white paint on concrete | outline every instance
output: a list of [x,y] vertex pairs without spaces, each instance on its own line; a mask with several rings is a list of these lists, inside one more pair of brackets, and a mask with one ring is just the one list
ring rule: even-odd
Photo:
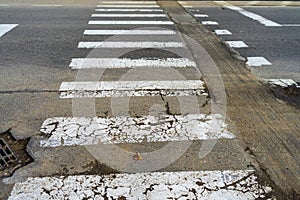
[[124,9],[118,8],[116,9],[95,9],[95,11],[100,12],[163,12],[163,10],[161,9],[137,9],[139,8],[133,9]]
[[160,8],[160,6],[158,5],[152,4],[154,5],[139,5],[133,4],[135,5],[131,4],[133,5],[118,5],[112,4],[110,5],[97,5],[97,7],[99,7],[106,8],[104,7],[113,8],[137,8],[135,7],[142,8]]
[[91,98],[114,97],[128,97],[139,96],[137,97],[146,96],[180,96],[199,95],[203,95],[207,96],[207,92],[205,91],[204,84],[201,80],[182,80],[178,81],[113,81],[91,82],[63,82],[59,90],[61,98]]
[[97,3],[102,4],[156,4],[156,1],[100,1]]
[[299,88],[300,88],[300,85],[295,82],[294,80],[290,79],[265,79],[264,81],[272,85],[280,86],[281,87],[285,88],[290,87],[294,87],[292,86]]
[[156,59],[140,58],[140,59],[118,58],[73,58],[69,66],[73,69],[78,69],[99,68],[153,68],[165,68],[174,67],[178,68],[191,67],[196,67],[196,63],[186,58],[174,58]]
[[275,22],[265,18],[259,15],[249,11],[247,11],[239,7],[233,5],[227,2],[223,1],[214,1],[217,3],[227,8],[238,12],[242,15],[259,22],[260,23],[268,27],[278,27],[283,26]]
[[13,29],[19,25],[17,24],[0,24],[0,37],[1,37],[5,34]]
[[184,43],[180,42],[155,42],[151,41],[147,42],[137,42],[133,41],[129,42],[123,42],[119,41],[121,42],[79,42],[78,47],[79,48],[183,48],[185,47]]
[[194,16],[200,18],[205,18],[209,16],[205,14],[204,14],[194,14]]
[[[108,118],[89,118],[81,117],[65,118],[61,117],[57,118],[50,118],[45,120],[41,128],[41,132],[48,138],[40,141],[40,147],[49,147],[68,146],[81,145],[108,144],[133,143],[152,142],[190,141],[191,140],[208,140],[224,138],[230,139],[235,138],[233,134],[227,131],[227,127],[223,120],[222,116],[218,115],[189,114],[187,115],[171,115],[149,116],[134,117],[126,116],[120,116]],[[217,125],[219,128],[215,129]],[[213,130],[219,130],[217,132]]]
[[175,35],[176,33],[175,31],[171,30],[85,30],[84,33],[84,35]]
[[215,34],[218,35],[232,35],[232,34],[229,30],[223,29],[217,29],[219,30],[214,30]]
[[136,20],[126,21],[108,20],[96,20],[94,21],[89,21],[88,24],[93,25],[172,25],[175,24],[171,21],[134,21]]
[[271,63],[266,59],[263,57],[247,57],[247,60],[246,65],[248,66],[252,66],[256,67],[259,66],[272,65],[272,63]]
[[242,41],[227,41],[225,42],[229,47],[236,48],[246,48],[249,46]]
[[153,17],[151,18],[156,17],[166,17],[166,14],[92,14],[91,18],[92,17],[100,17],[104,18],[108,17],[109,18],[114,17],[118,17],[127,18],[125,17],[131,18],[135,18],[140,17],[144,18]]
[[268,193],[272,192],[272,188],[268,186],[260,185],[255,175],[253,170],[229,170],[225,171],[193,171],[171,172],[163,172],[141,173],[129,174],[91,175],[59,176],[55,177],[32,177],[28,178],[23,182],[16,183],[8,199],[11,200],[17,200],[56,199],[104,199],[108,197],[111,199],[133,199],[137,200],[178,199],[201,199],[218,200],[222,199],[239,200],[245,200],[264,199]]
[[220,24],[216,21],[202,21],[201,23],[204,25],[218,25]]

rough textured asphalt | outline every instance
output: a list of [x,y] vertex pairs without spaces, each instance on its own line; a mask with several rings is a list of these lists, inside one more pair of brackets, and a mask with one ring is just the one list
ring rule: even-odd
[[[13,8],[0,8],[0,23],[18,23],[19,27],[0,39],[1,48],[0,53],[1,59],[0,63],[1,71],[4,75],[0,83],[1,92],[1,132],[11,128],[13,133],[19,138],[37,136],[42,122],[48,117],[65,116],[71,116],[71,102],[67,100],[59,100],[57,91],[62,81],[73,81],[76,74],[67,67],[72,57],[84,57],[90,52],[76,49],[78,42],[85,40],[82,36],[94,7],[35,8],[29,7],[15,7]],[[56,149],[31,148],[31,153],[35,158],[37,162],[20,170],[14,178],[18,180],[29,176],[40,176],[60,174],[93,173],[110,173],[112,170],[96,163],[93,157],[82,147],[61,147]],[[248,153],[259,151],[259,160],[268,152],[255,146],[251,149],[251,143],[259,140],[249,140],[250,149],[241,147],[239,140],[229,141],[220,141],[209,157],[204,160],[198,159],[195,149],[199,149],[200,142],[196,142],[182,158],[172,165],[165,169],[165,171],[182,170],[200,170],[244,169],[252,168],[252,164],[257,162],[249,158]],[[229,109],[235,121],[229,123],[236,132],[235,123],[241,133],[247,135],[247,131],[256,131],[261,127],[242,127],[249,126],[242,123],[252,117],[256,119],[254,114],[247,118],[243,114],[239,120],[239,113],[232,107],[237,106],[247,112],[248,105],[231,103],[234,93],[231,94]],[[33,137],[29,147],[38,147],[38,137]],[[242,70],[243,78],[253,82],[253,77]],[[121,75],[111,71],[107,76],[108,80]],[[109,106],[108,100],[103,100],[98,104]],[[99,110],[99,115],[103,115],[108,109]],[[227,83],[228,91],[233,91],[232,85]],[[247,43],[252,44],[250,35]],[[269,133],[265,125],[262,129]],[[134,112],[139,113],[146,112],[142,110]],[[259,85],[255,80],[253,86]],[[272,122],[268,117],[267,124]],[[16,20],[14,13],[18,13]],[[153,101],[160,102],[159,98]],[[222,51],[222,56],[227,54]],[[176,113],[176,107],[172,112]],[[195,29],[191,28],[191,33]],[[251,135],[251,139],[256,137]],[[6,194],[10,192],[8,188]],[[272,98],[270,102],[274,103]],[[133,149],[138,147],[129,147]]]

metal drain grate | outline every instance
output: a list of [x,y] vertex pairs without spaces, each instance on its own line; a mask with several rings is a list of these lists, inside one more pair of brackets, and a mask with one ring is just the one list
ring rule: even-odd
[[7,144],[4,140],[0,138],[0,169],[2,170],[13,165],[17,162],[17,158]]

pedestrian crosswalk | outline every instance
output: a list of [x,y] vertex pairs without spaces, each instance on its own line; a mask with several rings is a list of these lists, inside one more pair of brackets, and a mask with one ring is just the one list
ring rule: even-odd
[[[192,15],[200,21],[203,25],[208,26],[211,28],[216,35],[221,36],[233,35],[232,32],[226,29],[222,29],[212,28],[211,27],[223,26],[222,25],[222,24],[214,20],[207,20],[208,17],[209,19],[209,15],[205,13],[197,13],[201,11],[195,8],[201,4],[202,3],[196,2],[179,1],[180,4],[187,10],[192,13]],[[215,2],[211,2],[217,6],[222,6],[231,10],[237,11],[241,14],[262,24],[269,27],[280,27],[281,25],[269,20],[262,17],[256,14],[247,11],[242,8],[233,5],[227,2],[223,1],[213,1]],[[233,56],[243,60],[243,61],[247,60],[246,65],[249,67],[268,66],[273,64],[265,58],[260,56],[255,56],[243,57],[239,55],[235,55]],[[225,40],[224,42],[228,47],[233,48],[246,48],[250,47],[243,41],[237,40]],[[236,53],[238,51],[232,51]]]
[[270,187],[261,187],[257,181],[253,171],[249,170],[247,171],[216,171],[194,172],[180,172],[172,173],[164,172],[128,174],[116,174],[101,176],[97,175],[81,176],[30,178],[24,182],[16,184],[9,199],[11,200],[32,199],[135,199],[145,200],[154,199],[152,200],[165,199],[237,199],[241,200],[258,199],[266,198],[265,194],[271,191]]
[[[64,176],[55,177],[29,178],[23,182],[16,183],[11,193],[10,199],[104,199],[220,199],[248,199],[263,198],[273,189],[259,184],[253,170],[246,170],[161,172],[133,173],[114,174],[102,176],[98,175]],[[95,52],[84,58],[73,58],[69,66],[71,70],[109,69],[117,71],[123,69],[141,70],[147,77],[151,77],[149,69],[168,69],[179,70],[197,69],[196,63],[190,58],[168,54],[157,56],[159,50],[177,49],[175,51],[188,51],[183,38],[179,37],[175,40],[169,36],[180,35],[174,26],[174,22],[169,19],[160,6],[153,1],[120,1],[116,2],[102,1],[88,23],[88,27],[83,33],[85,41],[79,41],[78,50],[89,49]],[[81,146],[103,144],[107,145],[120,144],[129,144],[169,142],[200,141],[213,141],[219,139],[232,140],[236,137],[228,128],[221,114],[211,113],[194,113],[174,114],[167,112],[162,115],[155,115],[150,113],[148,115],[136,116],[108,116],[104,117],[76,116],[60,116],[46,119],[42,125],[40,130],[44,137],[40,141],[39,145],[43,148],[54,148],[64,146]],[[127,98],[140,97],[144,98],[159,97],[186,98],[195,97],[197,102],[199,97],[211,98],[204,80],[189,79],[169,80],[166,75],[164,80],[87,80],[91,77],[85,77],[86,81],[63,82],[59,90],[61,99]],[[132,56],[107,57],[96,51],[114,51],[119,49],[127,49],[132,50],[149,49],[157,54],[136,57]],[[111,36],[118,36],[117,41],[103,41],[103,37],[97,41],[97,36]],[[149,41],[148,36],[157,37],[166,41]],[[143,25],[158,25],[153,29],[148,27],[143,29]],[[169,25],[171,29],[160,29],[161,26]],[[132,41],[124,41],[124,37],[130,36]],[[145,41],[136,41],[138,36],[143,37]],[[139,156],[132,162],[137,162],[143,158]],[[135,29],[136,25],[141,26],[142,29]],[[151,12],[163,12],[158,14]],[[203,15],[198,17],[207,17]]]

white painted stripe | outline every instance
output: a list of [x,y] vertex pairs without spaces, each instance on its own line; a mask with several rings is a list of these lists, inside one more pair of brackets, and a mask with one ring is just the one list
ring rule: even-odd
[[176,33],[175,31],[171,30],[85,30],[84,33],[84,35],[175,35]]
[[225,29],[217,29],[219,30],[214,30],[215,34],[218,35],[231,35],[233,34],[229,31]]
[[18,26],[18,24],[0,24],[0,37],[1,37],[5,34],[10,31],[14,28]]
[[172,25],[175,24],[171,21],[132,21],[120,21],[108,20],[100,21],[102,20],[98,20],[94,21],[89,21],[89,23],[87,24],[94,25],[126,25]]
[[[189,114],[175,116],[171,115],[153,116],[145,116],[137,117],[121,116],[109,118],[89,118],[81,117],[65,118],[61,117],[57,118],[50,118],[45,120],[41,128],[41,132],[47,135],[47,139],[41,140],[39,145],[42,147],[48,147],[69,146],[80,145],[109,144],[131,143],[154,142],[188,141],[195,140],[207,140],[225,138],[230,139],[235,138],[233,134],[227,131],[226,126],[223,122],[220,115]],[[213,132],[215,126],[220,126],[219,132]]]
[[160,6],[158,5],[117,5],[111,4],[113,5],[97,5],[97,7],[106,8],[104,7],[115,8],[137,8],[135,7],[142,8],[160,8]]
[[253,170],[240,170],[234,171],[228,170],[226,171],[193,171],[171,172],[163,172],[141,173],[129,174],[91,175],[59,176],[55,177],[34,177],[27,178],[24,182],[20,182],[15,184],[8,199],[11,200],[25,200],[48,199],[105,199],[109,196],[109,199],[138,199],[142,200],[175,199],[206,199],[215,200],[219,199],[242,200],[264,199],[272,191],[271,187],[259,184]]
[[95,11],[102,12],[163,12],[163,10],[161,9],[141,9],[135,8],[137,9],[95,9]]
[[132,41],[130,42],[79,42],[78,47],[79,48],[182,48],[186,46],[181,42],[136,42]]
[[208,15],[204,14],[194,14],[195,17],[204,18],[208,17]]
[[268,65],[272,65],[272,63],[271,63],[266,59],[263,57],[247,57],[247,63],[246,61],[247,66],[261,66]]
[[300,84],[299,86],[294,80],[290,79],[265,79],[264,81],[270,84],[278,86],[285,88],[293,86],[297,86],[295,87],[300,88]]
[[9,6],[9,4],[0,4],[1,7],[5,7]]
[[139,59],[119,58],[73,58],[69,66],[73,69],[95,68],[158,68],[175,67],[179,68],[190,67],[196,67],[196,63],[186,58],[176,58],[154,59],[149,59],[143,58]]
[[268,27],[278,27],[283,26],[275,22],[265,18],[257,14],[253,13],[249,11],[247,11],[239,7],[233,5],[227,2],[223,1],[214,1],[217,3],[229,9],[234,10],[238,12],[242,15],[243,15],[249,18],[259,22],[260,23]]
[[94,98],[111,97],[115,97],[152,96],[178,96],[201,95],[208,95],[204,87],[204,83],[199,80],[184,80],[179,81],[119,81],[97,82],[62,82],[60,89],[60,98]]
[[156,4],[156,2],[154,1],[100,1],[99,4]]
[[282,26],[289,27],[300,27],[300,24],[282,24]]
[[246,48],[249,46],[242,41],[227,41],[225,42],[229,47],[236,48]]
[[219,23],[215,21],[202,21],[201,23],[204,25],[219,25]]
[[166,14],[92,14],[91,18],[92,17],[124,17],[122,18],[130,17],[134,18],[139,17],[147,18],[148,17],[166,17]]

